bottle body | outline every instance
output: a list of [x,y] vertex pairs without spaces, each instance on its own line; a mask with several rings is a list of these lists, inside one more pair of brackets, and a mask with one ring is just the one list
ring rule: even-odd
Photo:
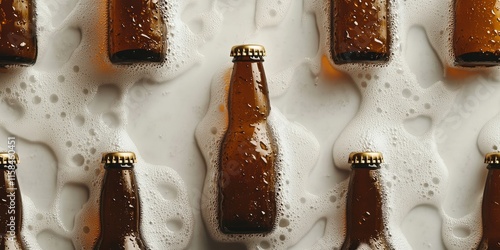
[[36,20],[35,19],[34,5],[32,0],[4,0],[0,2],[0,7],[2,11],[2,15],[0,15],[1,26],[0,33],[0,65],[22,65],[27,66],[35,63],[37,56]]
[[147,0],[109,0],[108,46],[110,62],[118,64],[128,64],[138,62],[161,62],[165,60],[166,46],[166,28],[160,5],[161,1]]
[[0,243],[0,249],[25,249],[25,246],[22,240],[21,230],[22,226],[22,200],[16,174],[16,165],[14,161],[12,165],[4,161],[5,164],[0,164],[0,170],[2,173],[3,178],[0,184],[0,220],[3,226],[0,229],[0,233],[2,236]]
[[477,66],[491,66],[500,64],[500,38],[497,31],[500,30],[500,11],[497,0],[455,0],[455,19],[453,39],[453,49],[455,57],[455,63],[460,66],[470,67]]
[[133,163],[106,163],[105,168],[104,181],[103,179],[100,201],[100,220],[101,226],[100,235],[94,249],[126,250],[147,249],[140,233],[140,201],[133,169]]
[[235,57],[228,98],[228,108],[229,118],[228,127],[223,139],[220,152],[219,189],[219,222],[220,230],[224,233],[267,233],[273,230],[276,218],[276,192],[275,188],[276,178],[275,162],[277,153],[277,148],[267,121],[270,110],[267,83],[262,62],[262,57],[248,57]]
[[482,210],[482,221],[483,233],[481,241],[478,248],[482,250],[489,249],[500,249],[500,232],[499,228],[500,222],[500,208],[498,204],[500,203],[500,164],[488,164],[488,173],[486,181],[483,195]]
[[379,174],[380,165],[376,164],[360,163],[356,163],[352,165],[352,170],[349,183],[346,206],[346,237],[341,249],[344,250],[355,250],[362,246],[366,246],[372,249],[397,249],[391,245],[387,236],[385,219],[382,207],[384,203],[384,199],[380,182],[380,172]]
[[336,64],[363,62],[369,63],[374,62],[384,62],[388,61],[389,57],[388,7],[387,0],[332,0],[332,11],[331,46],[332,58]]

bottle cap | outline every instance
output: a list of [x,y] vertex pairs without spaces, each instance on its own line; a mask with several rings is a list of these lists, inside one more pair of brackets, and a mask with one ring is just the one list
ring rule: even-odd
[[17,153],[11,154],[10,154],[7,152],[0,152],[0,165],[14,164],[18,164],[20,161]]
[[352,152],[349,156],[349,161],[347,162],[351,163],[379,164],[384,162],[382,153],[378,152]]
[[246,44],[242,45],[232,46],[230,55],[231,57],[242,56],[265,56],[266,54],[265,48],[261,45],[253,44]]
[[500,152],[489,152],[491,153],[487,153],[485,157],[484,163],[491,164],[500,164]]
[[132,152],[111,152],[107,153],[103,153],[102,158],[102,163],[113,164],[117,163],[120,164],[128,164],[135,163],[137,162],[135,154]]

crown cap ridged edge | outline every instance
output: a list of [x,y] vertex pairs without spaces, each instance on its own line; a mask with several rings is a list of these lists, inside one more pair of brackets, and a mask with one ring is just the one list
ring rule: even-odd
[[110,164],[129,164],[136,163],[137,161],[135,153],[131,152],[111,152],[107,153],[103,153],[101,162],[103,163]]
[[484,163],[489,164],[500,164],[500,152],[490,152],[485,155],[485,158]]
[[360,164],[358,163],[365,164],[379,164],[384,162],[382,153],[378,152],[352,152],[349,156],[348,164],[349,163],[354,164],[352,163]]
[[266,51],[264,47],[265,46],[254,44],[246,44],[242,45],[237,45],[232,47],[231,50],[230,55],[231,57],[242,56],[266,56]]
[[[7,152],[0,152],[0,165],[14,164],[18,164],[20,161],[17,153],[11,154]],[[12,156],[13,154],[14,158],[12,160]]]

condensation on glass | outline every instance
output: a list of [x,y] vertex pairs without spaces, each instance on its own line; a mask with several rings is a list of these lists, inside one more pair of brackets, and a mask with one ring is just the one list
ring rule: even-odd
[[2,226],[0,226],[0,233],[2,236],[0,243],[0,249],[10,249],[17,250],[26,249],[21,232],[23,220],[23,214],[21,190],[19,185],[16,171],[19,160],[18,155],[14,153],[10,154],[6,152],[2,152],[0,155],[0,165],[3,175],[2,181],[0,183],[0,222]]
[[37,54],[37,41],[36,30],[35,5],[32,0],[2,0],[0,3],[0,66],[11,65],[18,65],[27,66],[32,65],[36,62]]
[[230,82],[227,105],[228,109],[228,126],[222,141],[220,153],[218,185],[219,197],[218,217],[220,230],[227,234],[238,234],[267,233],[272,231],[275,225],[277,208],[276,195],[276,159],[278,150],[267,120],[271,110],[267,82],[263,65],[265,50],[261,45],[241,45],[232,47],[231,54],[234,63]]
[[140,214],[140,199],[137,187],[134,169],[134,164],[137,162],[135,154],[131,152],[113,152],[103,154],[102,161],[104,164],[104,180],[103,178],[100,200],[100,234],[94,248],[103,250],[114,249],[125,249],[130,250],[147,249],[140,232]]
[[488,173],[484,189],[482,205],[482,237],[478,247],[479,250],[494,249],[500,249],[500,232],[498,229],[500,222],[500,152],[493,152],[485,155],[485,163],[489,164],[487,165]]
[[332,58],[336,64],[353,63],[379,63],[388,61],[390,52],[389,45],[388,16],[388,7],[387,0],[332,0],[331,29],[331,48]]
[[349,161],[352,165],[346,203],[346,236],[343,244],[341,250],[355,250],[362,246],[374,249],[397,249],[391,244],[387,230],[387,225],[384,209],[385,200],[381,181],[380,164],[383,163],[383,157],[381,153],[377,152],[352,152],[349,157]]
[[492,66],[500,64],[500,2],[497,0],[455,0],[454,10],[454,22],[453,45],[453,49],[456,65],[467,67],[482,66]]
[[147,0],[108,0],[109,5],[108,42],[109,57],[111,62],[117,64],[129,64],[139,62],[162,62],[165,60],[166,48],[166,28],[161,3],[161,1]]

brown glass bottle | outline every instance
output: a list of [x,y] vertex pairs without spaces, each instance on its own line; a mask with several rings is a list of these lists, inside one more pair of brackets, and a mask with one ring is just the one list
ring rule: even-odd
[[31,65],[35,63],[37,55],[36,23],[35,18],[34,5],[32,0],[2,0],[0,3],[0,22],[1,26],[0,31],[0,65]]
[[482,207],[482,222],[483,234],[478,249],[482,250],[489,249],[489,250],[496,249],[500,249],[500,232],[499,228],[500,222],[500,206],[498,205],[500,202],[500,152],[494,152],[486,155],[485,162],[489,165],[487,166],[488,172],[484,189]]
[[500,11],[497,0],[455,0],[455,20],[453,39],[453,47],[456,65],[469,67],[478,66],[491,66],[500,64]]
[[138,62],[161,62],[165,60],[166,46],[166,28],[161,9],[161,1],[149,0],[109,0],[109,14],[108,41],[109,57],[111,62],[117,64],[128,64]]
[[0,164],[3,174],[3,180],[0,184],[0,223],[2,223],[0,227],[0,234],[2,235],[2,239],[0,242],[0,249],[25,249],[25,246],[22,240],[21,230],[22,226],[22,199],[16,173],[17,165],[19,161],[17,154],[10,154],[3,151],[0,155]]
[[232,48],[231,54],[234,64],[230,84],[228,98],[228,127],[223,139],[220,152],[219,189],[219,216],[220,230],[224,233],[230,234],[267,233],[273,230],[276,218],[276,192],[275,188],[276,178],[275,162],[277,153],[277,148],[273,139],[267,120],[271,109],[269,101],[267,82],[263,65],[264,47],[257,45],[240,45]]
[[100,200],[100,224],[101,222],[100,235],[94,249],[111,250],[127,250],[146,249],[145,245],[140,232],[140,200],[133,168],[136,161],[135,153],[130,152],[115,152],[103,154],[102,160],[105,171]]
[[397,249],[391,245],[387,237],[385,217],[382,208],[384,201],[379,171],[383,158],[382,154],[377,152],[359,152],[350,154],[349,163],[352,163],[352,170],[349,183],[346,206],[346,237],[341,249],[344,250],[354,250],[363,245],[368,246],[372,249]]
[[365,63],[382,62],[388,61],[389,57],[388,10],[387,0],[332,0],[331,48],[332,58],[336,64],[363,62]]

